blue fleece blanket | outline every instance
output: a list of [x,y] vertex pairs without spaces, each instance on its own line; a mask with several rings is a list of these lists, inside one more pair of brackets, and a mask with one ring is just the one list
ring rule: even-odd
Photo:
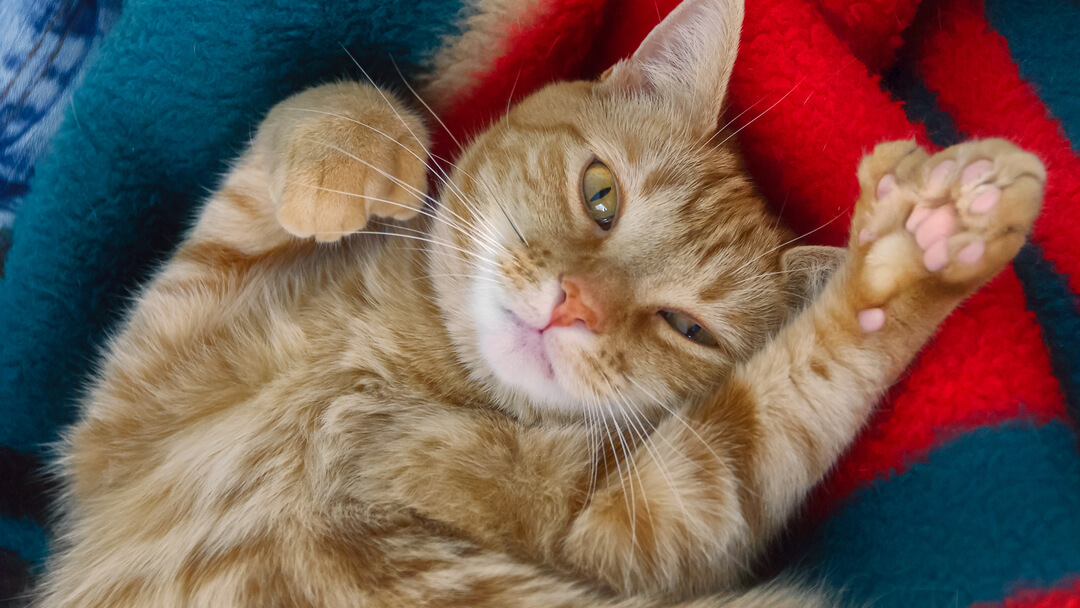
[[59,126],[74,85],[90,52],[119,15],[120,0],[8,0],[0,4],[0,276],[3,276],[4,259],[10,244],[10,232],[19,203],[26,193],[34,164]]

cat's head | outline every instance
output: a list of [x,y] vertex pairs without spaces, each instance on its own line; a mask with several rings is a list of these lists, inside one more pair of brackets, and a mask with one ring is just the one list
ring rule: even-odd
[[785,248],[785,235],[756,194],[727,131],[717,132],[717,123],[736,53],[742,19],[742,3],[735,0],[687,0],[653,31],[631,58],[616,65],[597,81],[551,84],[517,104],[507,116],[476,137],[462,153],[450,185],[444,187],[435,236],[447,246],[434,246],[432,270],[439,302],[454,344],[473,376],[488,384],[502,406],[528,417],[546,413],[624,419],[631,408],[650,419],[715,385],[775,331],[820,265],[806,260],[823,258],[817,249]]

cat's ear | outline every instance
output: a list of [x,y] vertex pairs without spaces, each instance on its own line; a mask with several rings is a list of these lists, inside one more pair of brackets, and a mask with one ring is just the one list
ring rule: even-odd
[[787,281],[786,290],[791,297],[791,308],[797,310],[816,298],[836,269],[843,263],[848,251],[844,248],[821,246],[796,246],[785,251],[781,256],[781,268]]
[[695,126],[710,134],[716,127],[737,53],[744,11],[743,0],[684,0],[650,33],[631,57],[616,64],[601,77],[601,86],[616,90],[656,97],[663,102],[669,103],[690,114]]

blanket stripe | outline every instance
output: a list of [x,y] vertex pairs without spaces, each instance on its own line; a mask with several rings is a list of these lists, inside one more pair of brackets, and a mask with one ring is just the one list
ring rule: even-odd
[[1022,249],[1015,262],[1016,273],[1023,285],[1028,308],[1034,312],[1041,328],[1044,341],[1049,351],[1052,368],[1060,382],[1072,422],[1080,421],[1080,340],[1080,315],[1077,310],[1077,298],[1069,289],[1064,277],[1055,271],[1051,262],[1043,257],[1040,248],[1032,243]]
[[1061,61],[1063,57],[1075,57],[1079,46],[1075,34],[1080,31],[1080,13],[1076,2],[1065,3],[1041,0],[986,0],[986,17],[992,28],[1006,38],[1011,54],[1022,59],[1015,64],[1023,78],[1032,82],[1037,88],[1039,97],[1053,112],[1053,116],[1060,121],[1071,142],[1073,151],[1080,151],[1080,106],[1077,102],[1077,93],[1080,89],[1080,72],[1073,63]]
[[1080,572],[1080,459],[1075,452],[1076,437],[1072,429],[1060,422],[1038,427],[1016,422],[996,429],[982,427],[938,448],[903,474],[856,492],[851,501],[826,521],[806,561],[826,580],[845,589],[845,597],[855,605],[865,601],[878,608],[908,608],[914,606],[967,606],[975,602],[1000,600],[1013,594],[1017,587],[1051,587]]
[[1066,581],[1059,588],[1050,590],[1024,590],[1002,602],[991,602],[975,604],[975,608],[1080,608],[1080,582]]

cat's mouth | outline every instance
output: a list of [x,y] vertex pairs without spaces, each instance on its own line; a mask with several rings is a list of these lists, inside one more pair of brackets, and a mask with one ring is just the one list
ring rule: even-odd
[[554,369],[545,339],[545,333],[549,328],[538,328],[527,322],[510,309],[503,306],[502,311],[513,325],[523,354],[534,359],[536,364],[535,368],[547,379],[551,381],[556,381]]
[[581,395],[588,394],[577,374],[580,366],[579,356],[581,349],[588,349],[589,340],[584,334],[590,330],[572,324],[560,326],[552,325],[553,312],[563,298],[557,279],[551,279],[522,292],[507,289],[496,280],[477,280],[472,285],[471,305],[478,351],[486,367],[501,384],[527,395],[535,404],[574,414],[579,413],[583,402]]

